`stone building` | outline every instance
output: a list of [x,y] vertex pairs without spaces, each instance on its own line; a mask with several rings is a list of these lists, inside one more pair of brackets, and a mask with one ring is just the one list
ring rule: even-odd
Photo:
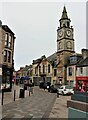
[[2,68],[2,81],[1,88],[2,88],[7,91],[8,90],[10,91],[12,87],[12,78],[14,67],[14,58],[13,60],[14,53],[14,49],[15,35],[10,28],[6,25],[2,25],[2,22],[0,22],[0,65],[2,66],[1,70]]
[[67,71],[65,70],[67,70],[66,66],[67,68],[66,64],[68,56],[73,55],[75,53],[74,46],[74,30],[72,26],[70,24],[71,21],[68,17],[67,12],[65,6],[64,6],[61,18],[59,21],[60,23],[60,25],[57,30],[57,83],[64,83],[64,85],[67,81],[67,77],[66,75]]
[[33,60],[33,80],[36,86],[37,84],[38,86],[41,81],[48,83],[46,82],[49,82],[52,84],[55,84],[56,82],[56,74],[57,76],[56,72],[57,74],[56,70],[56,66],[57,58],[56,60],[57,56],[56,58],[56,53],[53,54],[46,58],[46,56],[42,56],[42,57],[36,60]]
[[77,63],[77,68],[76,81],[76,89],[78,89],[82,88],[83,85],[86,91],[86,86],[87,88],[87,93],[88,91],[88,49],[82,49],[82,58],[79,63],[78,65]]
[[67,68],[67,76],[66,74],[67,78],[67,84],[72,85],[70,86],[75,86],[76,84],[76,72],[77,66],[76,68],[77,64],[81,61],[79,60],[82,60],[82,54],[79,54],[75,53],[75,54],[68,57]]

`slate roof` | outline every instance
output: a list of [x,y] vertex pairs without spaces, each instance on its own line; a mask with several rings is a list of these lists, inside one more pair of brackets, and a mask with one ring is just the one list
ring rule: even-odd
[[55,52],[54,54],[53,54],[48,57],[47,58],[48,62],[50,62],[53,67],[56,67],[57,56]]
[[[67,64],[68,66],[72,65],[76,65],[83,59],[81,54],[77,54],[77,53],[73,55],[72,55],[67,58]],[[72,59],[74,58],[72,57],[76,57],[74,61],[70,60]]]
[[81,60],[77,66],[78,67],[84,67],[88,66],[88,57],[86,58]]
[[32,64],[36,64],[41,62],[45,57],[46,59],[46,56],[44,55],[39,58],[35,60],[34,59]]
[[14,36],[14,34],[10,28],[6,25],[2,25],[2,28],[6,31],[12,33]]
[[26,71],[33,66],[30,65],[28,66],[27,64],[23,69],[23,71]]

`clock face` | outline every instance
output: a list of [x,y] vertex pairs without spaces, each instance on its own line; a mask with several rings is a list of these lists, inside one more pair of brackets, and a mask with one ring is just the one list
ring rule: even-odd
[[61,29],[58,34],[60,38],[61,36],[62,38],[63,33]]
[[66,45],[68,49],[72,49],[72,44],[69,40],[66,44]]
[[67,36],[70,36],[71,35],[71,31],[69,30],[67,30]]

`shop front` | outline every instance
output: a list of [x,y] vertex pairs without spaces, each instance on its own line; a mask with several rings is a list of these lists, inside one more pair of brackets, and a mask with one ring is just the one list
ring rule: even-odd
[[76,78],[76,90],[81,91],[82,87],[86,93],[87,91],[88,93],[88,76],[79,76],[77,77]]
[[2,90],[6,92],[11,91],[12,85],[12,81],[13,69],[11,68],[7,68],[6,66],[2,66]]

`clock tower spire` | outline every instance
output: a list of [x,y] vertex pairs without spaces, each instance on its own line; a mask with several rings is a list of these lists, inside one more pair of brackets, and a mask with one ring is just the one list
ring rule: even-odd
[[64,6],[61,18],[59,21],[60,23],[60,25],[57,30],[57,52],[65,51],[74,52],[74,44],[73,31],[73,27],[71,26],[70,25],[71,20],[69,19],[67,14],[66,7]]

